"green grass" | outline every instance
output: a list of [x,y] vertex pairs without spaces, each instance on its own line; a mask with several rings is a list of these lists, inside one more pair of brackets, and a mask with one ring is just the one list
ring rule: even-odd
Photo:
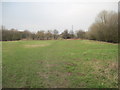
[[117,44],[105,43],[96,41],[84,40],[48,40],[44,41],[13,41],[3,42],[3,48],[2,53],[3,51],[2,72],[3,74],[2,78],[2,82],[3,88],[117,88],[118,86],[118,69],[118,63],[117,59],[118,51],[118,46]]

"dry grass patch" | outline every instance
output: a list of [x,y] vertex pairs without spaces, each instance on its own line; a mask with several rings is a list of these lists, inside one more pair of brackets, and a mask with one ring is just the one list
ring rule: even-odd
[[24,47],[29,48],[42,47],[49,46],[49,44],[41,44],[35,45],[37,44],[34,44],[30,45],[24,45]]
[[95,75],[96,79],[101,80],[101,82],[105,84],[105,83],[110,82],[115,85],[116,88],[117,86],[118,81],[117,83],[118,77],[118,62],[108,61],[103,63],[107,63],[103,65],[103,64],[102,60],[93,60],[93,62],[89,63],[92,67],[94,70],[93,74]]

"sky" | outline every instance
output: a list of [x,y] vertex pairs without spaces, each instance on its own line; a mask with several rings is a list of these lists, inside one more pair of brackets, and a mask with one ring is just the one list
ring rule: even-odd
[[[60,0],[39,0],[42,2],[36,2],[31,1],[31,2],[27,0],[26,2],[15,2],[15,0],[11,0],[9,3],[10,0],[7,0],[2,2],[2,24],[8,29],[14,28],[22,31],[25,30],[29,30],[32,32],[36,32],[39,30],[43,30],[47,31],[48,30],[52,30],[56,29],[60,32],[64,31],[66,29],[71,30],[73,24],[73,30],[75,31],[80,29],[85,30],[87,30],[94,21],[96,16],[103,10],[111,11],[118,11],[118,5],[117,1],[113,2],[112,1],[108,2],[108,0],[105,1],[99,0],[99,2],[91,1],[88,2],[84,0],[84,2],[76,0],[64,0],[66,1]],[[1,18],[1,14],[0,16]]]

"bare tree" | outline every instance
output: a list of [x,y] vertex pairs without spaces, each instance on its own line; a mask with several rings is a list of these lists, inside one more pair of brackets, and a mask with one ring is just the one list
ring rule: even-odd
[[75,37],[74,32],[72,29],[69,33],[69,36],[70,38],[74,38]]
[[45,39],[45,35],[44,31],[38,31],[36,34],[36,39],[39,40],[44,40]]
[[58,34],[59,34],[58,30],[55,29],[53,32],[53,35],[54,39],[58,39]]
[[62,38],[65,39],[69,39],[69,37],[70,39],[69,34],[67,29],[63,31],[62,34]]
[[103,10],[105,11],[100,12],[96,18],[95,22],[91,25],[88,32],[87,33],[88,38],[91,39],[103,41],[110,42],[118,42],[118,14],[116,12],[110,11],[110,12]]
[[79,38],[84,39],[85,37],[85,31],[81,30],[79,30],[76,32],[77,38]]

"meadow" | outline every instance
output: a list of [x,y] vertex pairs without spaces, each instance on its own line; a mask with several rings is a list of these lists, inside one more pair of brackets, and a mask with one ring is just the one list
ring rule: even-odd
[[24,41],[20,40],[22,41],[3,41],[2,44],[2,87],[5,88],[117,88],[118,86],[118,46],[117,44],[101,42],[97,41],[87,40],[52,40]]

